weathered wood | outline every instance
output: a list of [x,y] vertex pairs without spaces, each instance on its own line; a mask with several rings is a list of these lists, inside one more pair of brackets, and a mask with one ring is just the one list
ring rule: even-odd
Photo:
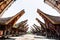
[[33,26],[36,30],[38,33],[39,30],[34,24]]
[[[57,17],[57,16],[51,16],[51,15],[46,14],[40,10],[39,9],[37,10],[38,13],[44,20],[45,21],[46,29],[48,31],[46,32],[48,36],[52,36],[53,33],[53,36],[55,36],[55,37],[58,36],[59,37],[60,36],[60,31],[59,30],[60,29],[60,20],[59,19],[60,17]],[[50,31],[50,32],[49,31]],[[51,35],[50,35],[51,34]]]
[[36,29],[41,30],[41,27],[36,25],[37,24],[33,24],[38,28]]
[[6,10],[13,4],[14,0],[0,0],[0,18]]
[[46,3],[56,10],[60,13],[60,0],[44,0],[45,4]]
[[14,16],[9,20],[5,23],[7,24],[11,24],[15,25],[16,21],[26,12],[23,10],[22,10]]
[[34,35],[36,32],[36,30],[32,27],[31,26],[31,31]]
[[[11,33],[12,31],[12,35],[16,35],[17,33],[17,35],[24,34],[27,32],[28,28],[27,25],[28,27],[27,22],[27,20],[25,20],[15,25],[16,27],[17,28],[12,28]],[[22,32],[23,32],[23,33],[22,34]]]
[[[25,13],[23,9],[22,11],[21,11],[14,16],[7,18],[0,18],[0,26],[3,25],[1,26],[5,27],[4,32],[5,37],[6,35],[11,33],[12,29],[12,28],[15,24],[18,19]],[[7,34],[7,32],[8,32],[8,33]]]

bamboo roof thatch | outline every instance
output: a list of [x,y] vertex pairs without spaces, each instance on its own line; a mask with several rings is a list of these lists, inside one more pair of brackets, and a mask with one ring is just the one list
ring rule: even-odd
[[16,29],[22,32],[27,32],[28,28],[27,20],[25,20],[15,25],[16,27],[17,28],[13,27],[14,31]]
[[60,0],[44,0],[45,4],[46,3],[55,9],[60,13]]
[[25,21],[22,21],[16,24],[16,26],[19,26],[23,24],[23,23],[27,23],[28,20],[23,20]]
[[35,23],[32,28],[31,26],[31,32],[34,34],[40,33],[41,30],[39,25],[38,27]]
[[15,0],[0,0],[0,15],[1,17],[3,13],[12,5]]
[[5,25],[9,24],[11,22],[16,19],[17,21],[19,18],[20,17],[25,13],[23,9],[22,11],[21,11],[15,15],[11,17],[5,18],[0,18],[0,24]]
[[42,17],[43,17],[43,20],[45,18],[51,22],[51,23],[56,24],[60,24],[60,17],[58,16],[52,16],[45,13],[38,9],[37,10],[38,14]]
[[46,28],[46,25],[37,18],[36,19],[41,26],[41,27]]

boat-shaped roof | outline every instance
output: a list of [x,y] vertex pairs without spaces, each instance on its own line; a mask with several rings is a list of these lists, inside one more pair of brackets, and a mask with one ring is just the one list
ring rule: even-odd
[[[17,18],[16,17],[18,18],[18,17],[21,17],[25,13],[24,10],[21,11],[15,15],[11,17],[8,17],[8,18],[0,18],[0,24],[3,24],[5,25],[8,24]],[[18,20],[18,19],[17,20]]]
[[60,13],[60,0],[44,0],[45,4],[46,3],[56,10]]
[[2,16],[5,11],[12,5],[15,0],[0,0],[0,16]]
[[60,17],[59,16],[55,16],[49,15],[45,13],[38,9],[37,10],[38,14],[43,17],[49,20],[51,23],[56,24],[60,24]]

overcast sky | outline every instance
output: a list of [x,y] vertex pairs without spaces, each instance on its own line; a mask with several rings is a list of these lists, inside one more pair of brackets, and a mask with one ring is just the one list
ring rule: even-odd
[[34,24],[40,25],[39,24],[35,19],[35,18],[39,18],[42,22],[44,22],[42,18],[40,17],[36,11],[37,11],[37,8],[41,10],[47,14],[53,15],[56,16],[60,16],[60,14],[54,9],[42,1],[45,1],[43,0],[16,0],[12,5],[12,6],[8,8],[8,10],[4,13],[2,17],[9,17],[14,15],[23,9],[25,10],[25,14],[16,22],[18,23],[24,20],[28,19],[28,23],[30,27],[31,26]]

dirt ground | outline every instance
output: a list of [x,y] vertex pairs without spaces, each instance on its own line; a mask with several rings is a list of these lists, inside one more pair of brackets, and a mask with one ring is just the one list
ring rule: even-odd
[[22,36],[16,37],[10,37],[13,38],[16,40],[56,40],[54,39],[47,39],[47,38],[43,36],[39,36],[31,34],[27,34]]

